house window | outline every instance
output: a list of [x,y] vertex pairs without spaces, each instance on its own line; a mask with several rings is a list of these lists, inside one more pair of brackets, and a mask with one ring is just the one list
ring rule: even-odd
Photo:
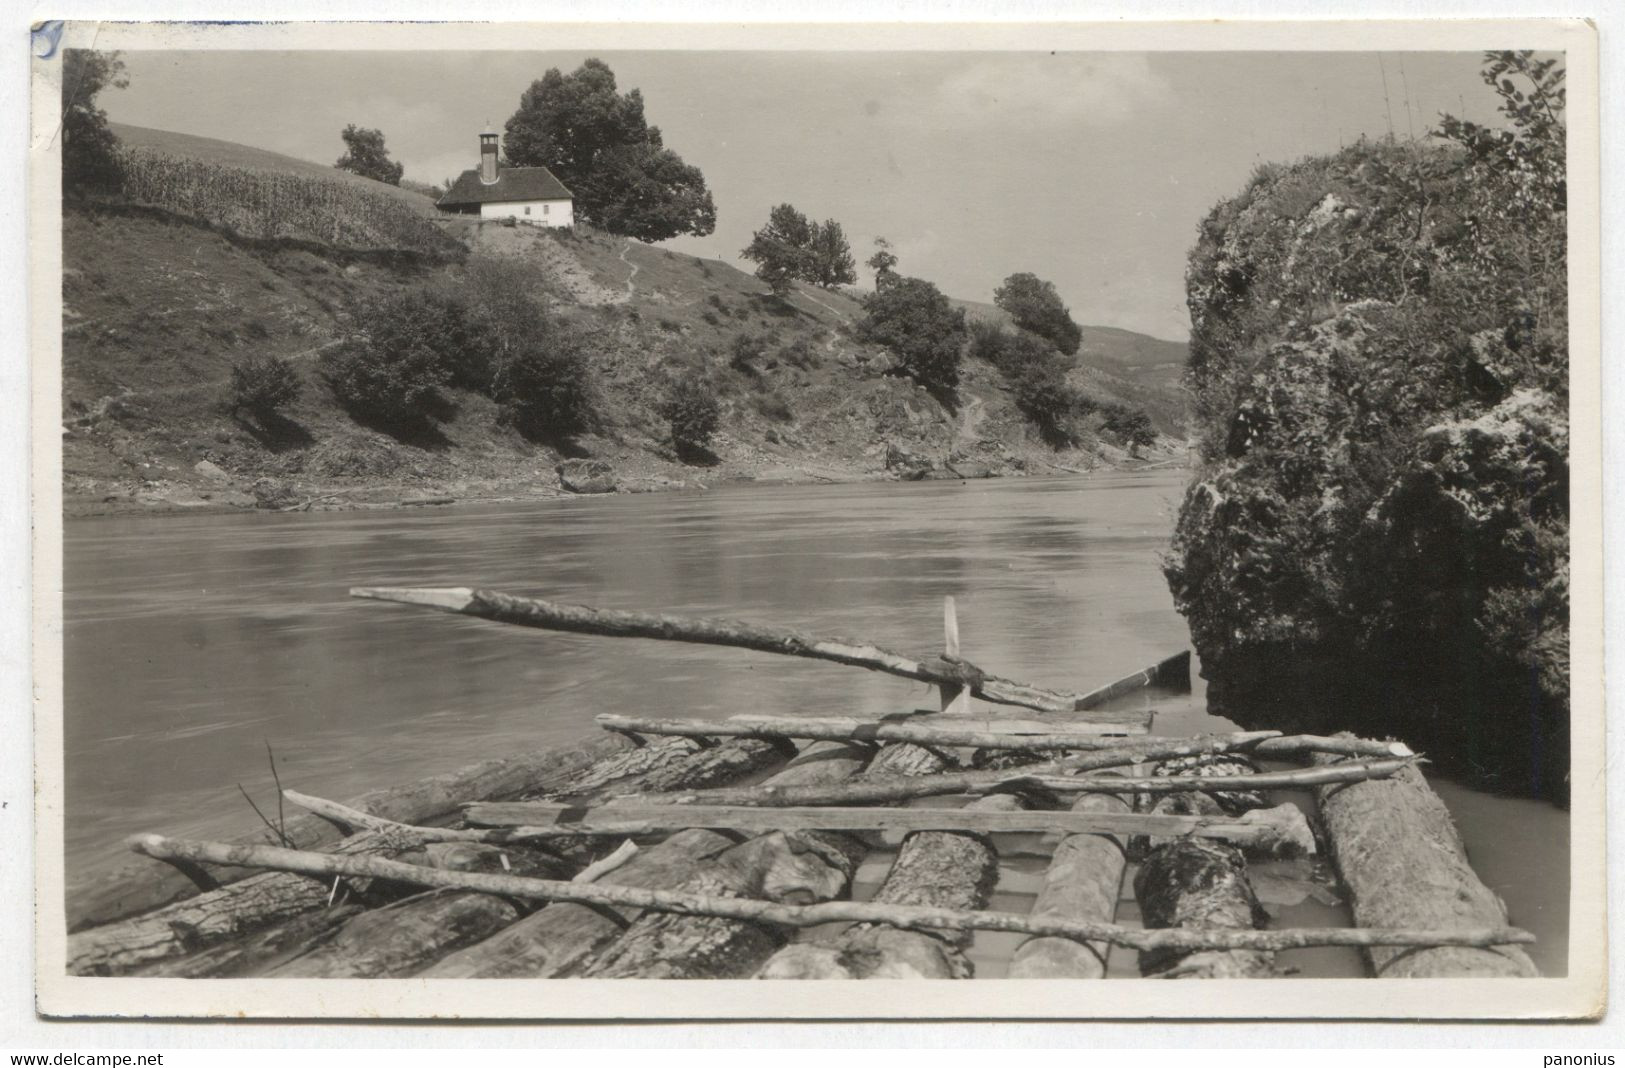
[[550,210],[550,205],[544,203],[543,208],[543,214],[545,215],[549,214]]
[[528,204],[524,208],[524,214],[528,216],[531,214],[531,208]]

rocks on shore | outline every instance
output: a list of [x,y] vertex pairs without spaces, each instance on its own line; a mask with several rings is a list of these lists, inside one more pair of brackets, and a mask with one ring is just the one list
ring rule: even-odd
[[560,462],[555,468],[563,488],[573,493],[582,494],[614,493],[618,487],[614,469],[605,461],[590,459],[571,459]]

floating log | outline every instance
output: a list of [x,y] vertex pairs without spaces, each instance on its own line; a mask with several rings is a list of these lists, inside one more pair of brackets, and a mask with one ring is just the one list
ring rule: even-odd
[[543,880],[503,874],[441,871],[380,858],[291,850],[279,847],[188,840],[143,833],[129,839],[130,848],[157,859],[224,864],[292,872],[321,877],[352,876],[398,880],[424,886],[466,889],[533,900],[562,900],[615,908],[651,909],[688,915],[711,915],[750,922],[809,928],[828,923],[879,923],[914,929],[989,930],[1104,941],[1138,950],[1172,948],[1190,952],[1209,948],[1277,951],[1314,946],[1408,946],[1525,944],[1535,940],[1529,932],[1505,926],[1432,930],[1373,928],[1151,930],[1026,916],[1010,913],[838,901],[799,906],[745,898],[708,897],[660,890]]
[[[1230,929],[1251,932],[1268,921],[1247,879],[1245,858],[1235,848],[1213,841],[1185,838],[1157,848],[1141,864],[1133,884],[1144,925],[1151,929]],[[1209,948],[1190,952],[1173,946],[1141,950],[1140,969],[1143,976],[1161,978],[1265,978],[1275,975],[1272,952],[1258,948]]]
[[[460,805],[473,800],[517,795],[537,786],[571,775],[605,757],[633,746],[630,740],[621,735],[604,735],[576,745],[556,747],[472,764],[455,771],[407,785],[369,792],[349,801],[350,807],[409,824],[427,823],[456,812]],[[130,917],[203,892],[191,876],[171,865],[137,857],[86,883],[68,887],[66,906],[69,932]],[[338,841],[342,834],[328,821],[313,815],[286,821],[286,837],[299,849],[315,849]],[[211,868],[206,873],[209,880],[222,886],[247,877],[253,871]],[[267,832],[261,831],[232,840],[246,845],[267,842]]]
[[[749,975],[788,938],[785,928],[716,917],[652,913],[642,916],[582,974],[591,977],[729,978]],[[679,889],[708,896],[743,897],[804,904],[833,898],[846,890],[866,848],[861,841],[848,836],[817,831],[786,834],[776,832],[753,839],[724,854],[715,865],[694,872]],[[780,786],[835,782],[859,773],[875,777],[927,773],[941,768],[946,761],[942,754],[912,746],[887,746],[870,763],[861,749],[846,745],[820,742],[769,781]]]
[[981,793],[1005,790],[1038,789],[1058,792],[1163,793],[1193,791],[1211,793],[1276,789],[1296,789],[1335,783],[1352,783],[1385,778],[1413,765],[1414,760],[1395,759],[1382,761],[1342,761],[1294,771],[1220,776],[1177,776],[1122,778],[1053,775],[1036,769],[1018,777],[1004,771],[1003,779],[980,782],[966,788],[968,792]]
[[[961,930],[925,931],[879,925],[857,925],[832,939],[788,945],[772,956],[756,975],[764,979],[966,978],[974,972],[965,952],[971,933]],[[998,856],[988,841],[979,835],[925,831],[908,835],[874,900],[876,904],[926,906],[959,910],[979,909],[987,903],[998,877]],[[1021,799],[1005,796],[977,800],[972,807],[983,814],[1004,813],[1021,808]]]
[[355,597],[418,605],[514,625],[611,637],[654,639],[736,647],[777,654],[824,660],[938,685],[967,687],[974,696],[990,702],[1054,712],[1079,712],[1104,701],[1109,690],[1112,696],[1149,683],[1147,671],[1111,684],[1088,694],[1063,693],[992,675],[964,661],[938,656],[915,660],[868,642],[835,637],[818,637],[726,618],[687,617],[586,607],[469,588],[362,588],[349,591]]
[[[1126,867],[1122,834],[1115,837],[1097,833],[1074,833],[1060,842],[1054,851],[1032,911],[1033,916],[1108,924],[1114,920]],[[1106,974],[1108,945],[1051,937],[1033,937],[1020,944],[1014,952],[1008,973],[1011,978],[1103,978]],[[1128,800],[1109,794],[1086,794],[1076,800],[1068,814],[1110,818],[1133,814]]]
[[[67,972],[76,975],[123,975],[216,946],[293,919],[303,913],[326,906],[335,896],[334,879],[315,880],[299,874],[254,872],[251,868],[249,877],[134,918],[69,934],[67,941]],[[418,844],[411,837],[365,834],[341,841],[334,855],[395,856]],[[412,892],[405,888],[363,882],[346,884],[343,897],[365,897],[373,903]]]
[[[1331,852],[1349,896],[1355,921],[1362,927],[1423,924],[1447,929],[1506,923],[1505,905],[1474,873],[1447,808],[1416,767],[1407,767],[1386,779],[1317,790],[1321,817]],[[1511,946],[1481,947],[1439,946],[1404,950],[1372,946],[1366,953],[1374,974],[1380,978],[1535,977],[1539,972],[1524,950]]]
[[[577,975],[619,936],[636,915],[635,909],[620,911],[571,902],[558,901],[480,943],[454,953],[422,973],[428,977],[453,978],[482,977],[539,978]],[[660,890],[685,885],[705,864],[736,844],[733,838],[707,830],[685,830],[637,853],[627,863],[596,880],[600,883]],[[855,746],[819,743],[809,747],[773,776],[772,782],[803,782],[846,777],[863,769],[870,759],[870,750]]]
[[1168,815],[1130,812],[1124,807],[1076,807],[1071,811],[1004,809],[976,806],[961,808],[894,807],[775,807],[648,804],[625,799],[591,807],[542,802],[475,803],[464,810],[467,822],[494,829],[457,831],[463,835],[494,834],[493,841],[514,841],[580,834],[649,834],[690,827],[763,833],[779,830],[818,830],[847,832],[934,831],[969,833],[1029,833],[1199,836],[1265,848],[1291,836],[1282,827],[1244,817]]

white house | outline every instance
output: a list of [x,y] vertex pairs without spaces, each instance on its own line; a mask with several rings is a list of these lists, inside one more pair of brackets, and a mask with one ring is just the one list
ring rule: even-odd
[[498,159],[498,135],[488,127],[480,136],[480,167],[462,173],[436,204],[440,210],[457,213],[477,214],[483,219],[511,217],[535,225],[554,227],[573,226],[573,194],[545,167],[510,167],[500,165]]

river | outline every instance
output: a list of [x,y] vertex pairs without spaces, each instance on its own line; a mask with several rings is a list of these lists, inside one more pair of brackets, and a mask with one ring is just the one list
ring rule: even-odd
[[[1189,638],[1158,570],[1186,475],[1167,471],[1074,478],[778,487],[726,487],[703,493],[592,497],[530,504],[393,511],[101,519],[69,522],[65,535],[66,864],[70,886],[113,862],[127,833],[233,834],[258,824],[237,786],[274,809],[267,744],[285,784],[335,799],[591,733],[596,713],[629,712],[712,717],[748,712],[869,715],[933,705],[935,693],[904,680],[823,664],[699,646],[548,634],[346,597],[350,585],[479,585],[606,607],[727,615],[874,640],[907,651],[941,647],[941,597],[957,597],[964,656],[998,674],[1064,689],[1086,689],[1180,650]],[[1512,920],[1541,937],[1533,955],[1547,976],[1565,973],[1568,901],[1568,814],[1546,804],[1495,797],[1442,783],[1479,873],[1508,902]],[[1205,714],[1199,679],[1192,696],[1152,695],[1157,734],[1234,728]],[[1036,888],[1043,862],[1016,857],[1000,883],[998,907],[1022,907]],[[1292,961],[1308,975],[1351,974],[1348,957],[1326,952]],[[1309,902],[1281,922],[1336,922],[1333,910]],[[978,968],[997,975],[998,939],[981,937]],[[885,874],[881,856],[860,875],[867,888]]]

